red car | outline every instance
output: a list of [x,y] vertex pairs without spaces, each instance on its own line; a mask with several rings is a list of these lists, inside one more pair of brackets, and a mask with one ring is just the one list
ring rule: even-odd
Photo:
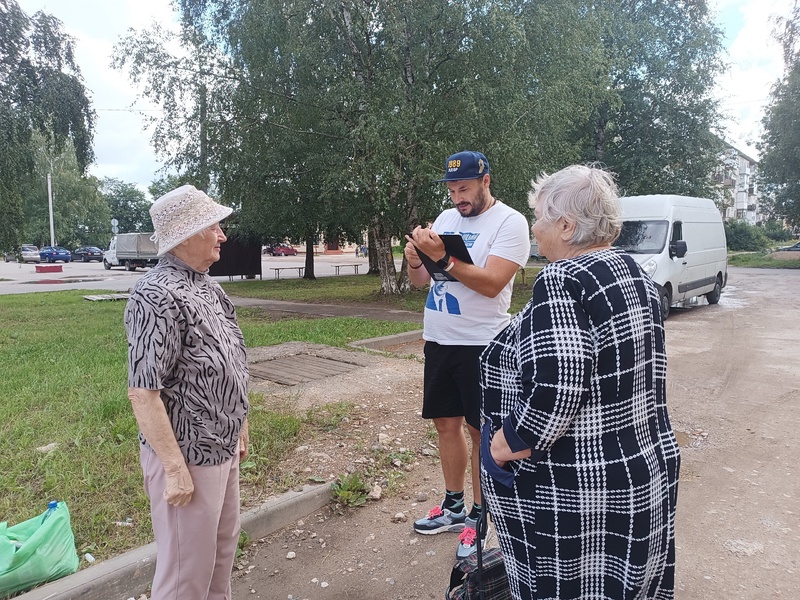
[[289,245],[283,244],[278,244],[273,247],[271,254],[274,256],[292,256],[297,255],[297,250]]

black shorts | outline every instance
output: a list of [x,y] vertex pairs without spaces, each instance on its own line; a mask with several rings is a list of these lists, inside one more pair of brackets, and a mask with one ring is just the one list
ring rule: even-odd
[[486,346],[441,345],[427,340],[424,347],[425,362],[424,367],[424,393],[422,417],[428,419],[442,417],[454,417],[463,416],[469,425],[480,430],[480,418],[481,396],[479,362],[479,357]]

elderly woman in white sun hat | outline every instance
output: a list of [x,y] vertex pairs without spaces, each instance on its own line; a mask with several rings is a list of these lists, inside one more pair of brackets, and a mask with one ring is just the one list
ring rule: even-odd
[[140,453],[146,491],[150,499],[152,521],[157,547],[157,562],[150,600],[177,599],[216,600],[231,599],[230,578],[240,530],[239,461],[247,455],[248,373],[244,340],[237,323],[234,307],[217,282],[208,276],[209,266],[220,259],[220,245],[227,240],[219,223],[232,212],[192,186],[185,185],[162,196],[150,207],[160,262],[135,284],[125,311],[125,324],[128,341],[128,393],[140,430]]

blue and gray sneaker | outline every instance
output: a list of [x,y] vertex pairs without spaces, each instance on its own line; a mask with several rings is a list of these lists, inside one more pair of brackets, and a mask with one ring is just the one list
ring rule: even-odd
[[[464,528],[459,537],[459,543],[456,554],[456,559],[461,560],[467,558],[477,550],[477,520],[466,517]],[[487,534],[483,541],[482,548],[485,548],[489,530],[487,525]]]
[[463,530],[467,512],[465,507],[462,507],[461,511],[457,513],[452,512],[447,509],[443,509],[441,505],[431,509],[427,517],[417,520],[414,524],[414,529],[417,533],[424,534],[436,534],[449,531],[456,532],[460,532]]

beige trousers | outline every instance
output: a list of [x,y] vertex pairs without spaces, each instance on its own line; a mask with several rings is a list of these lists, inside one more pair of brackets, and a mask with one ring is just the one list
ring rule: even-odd
[[157,546],[156,568],[150,600],[231,600],[231,574],[240,531],[239,460],[238,453],[230,460],[218,466],[188,466],[194,485],[194,493],[190,503],[183,507],[170,506],[164,499],[165,475],[161,462],[153,451],[141,445],[140,458],[143,471],[145,490],[150,499],[152,524]]

